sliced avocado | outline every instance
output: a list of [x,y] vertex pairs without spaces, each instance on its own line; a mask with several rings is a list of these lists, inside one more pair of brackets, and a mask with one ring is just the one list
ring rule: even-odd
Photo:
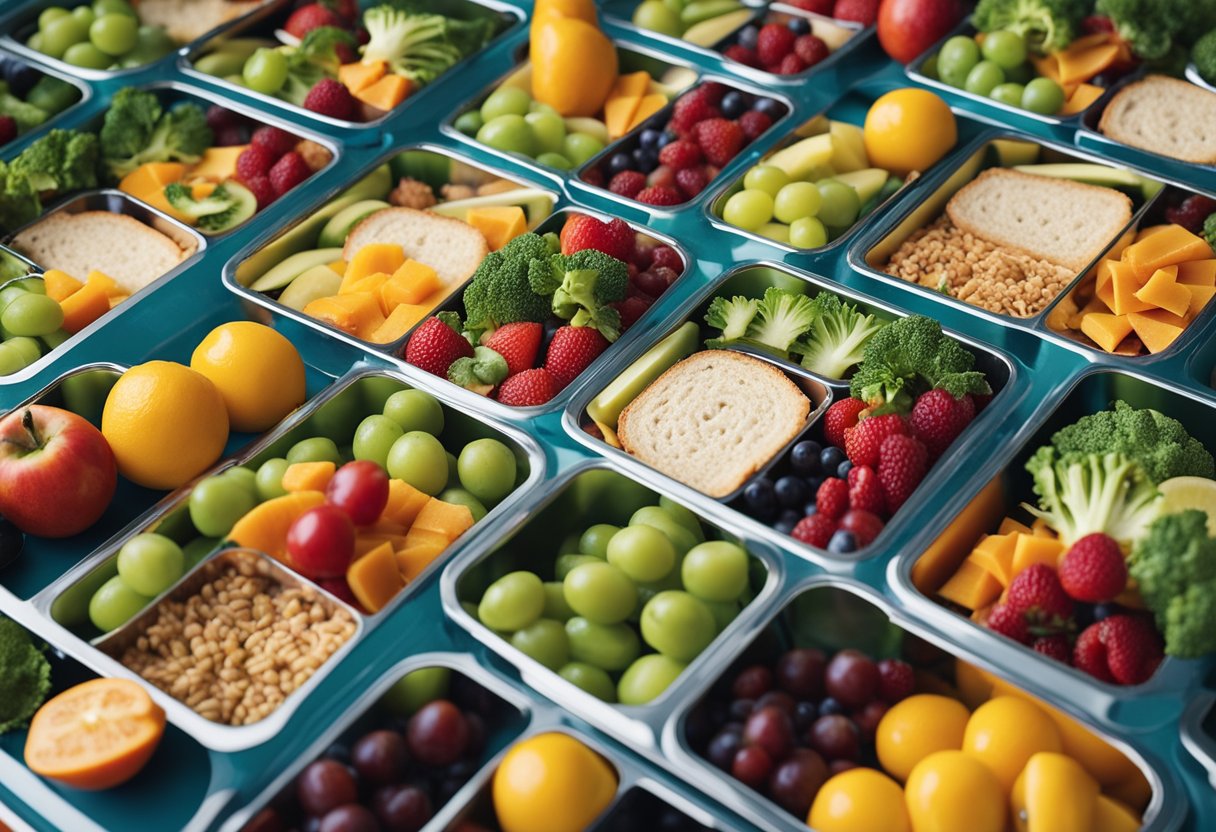
[[810,171],[830,163],[834,152],[833,137],[828,133],[806,138],[772,154],[764,163],[781,169],[793,180],[803,179]]
[[297,310],[303,310],[312,300],[337,294],[341,286],[342,278],[328,264],[311,266],[292,280],[279,297],[279,302],[288,307]]
[[567,117],[564,122],[568,133],[584,133],[593,136],[606,146],[610,140],[606,125],[598,119],[586,117]]
[[344,208],[332,217],[320,232],[317,241],[318,247],[342,247],[346,238],[357,223],[371,214],[383,209],[390,207],[389,203],[379,199],[360,200]]
[[550,193],[539,189],[520,188],[498,193],[437,204],[429,210],[435,213],[464,220],[469,209],[489,207],[518,205],[524,209],[527,219],[529,228],[533,228],[553,213],[554,196]]
[[1144,185],[1142,178],[1128,170],[1099,164],[1081,163],[1058,163],[1054,164],[1020,165],[1013,168],[1020,172],[1030,174],[1070,180],[1102,186],[1117,188],[1123,187],[1140,188]]
[[679,361],[695,352],[700,344],[700,329],[696,322],[688,321],[674,332],[659,342],[626,369],[594,398],[587,408],[588,413],[596,423],[609,428],[614,432],[621,412],[656,379]]
[[697,23],[689,27],[685,32],[682,39],[687,42],[701,47],[710,47],[716,44],[750,21],[754,14],[752,10],[744,8]]
[[1000,165],[1010,167],[1021,165],[1028,165],[1036,163],[1040,156],[1041,146],[1033,142],[1014,140],[994,140],[991,145],[997,156]]
[[833,178],[854,188],[863,203],[876,196],[886,183],[889,177],[888,171],[876,168],[869,168],[865,169],[839,174]]
[[199,228],[207,234],[218,234],[234,228],[252,217],[257,212],[257,197],[245,187],[234,181],[228,181],[221,186],[234,201],[233,205],[219,216],[212,220],[210,216],[205,216],[199,219]]
[[291,255],[269,270],[250,286],[253,291],[266,292],[282,289],[307,270],[316,265],[326,265],[342,258],[342,248],[320,248],[301,252]]

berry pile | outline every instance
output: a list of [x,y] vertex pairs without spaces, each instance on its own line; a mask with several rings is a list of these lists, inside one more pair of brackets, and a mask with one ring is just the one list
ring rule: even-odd
[[256,196],[259,210],[265,208],[329,163],[332,157],[328,150],[317,144],[297,137],[278,127],[258,124],[247,117],[214,104],[207,112],[207,123],[214,133],[216,146],[249,146],[237,157],[235,178]]
[[585,172],[582,177],[592,185],[605,186],[612,192],[646,204],[665,206],[679,205],[697,196],[744,147],[762,134],[786,113],[786,107],[776,99],[760,97],[710,81],[681,96],[676,102],[665,125],[652,124],[634,136],[623,141],[616,151],[598,166]]
[[807,11],[841,20],[854,22],[868,27],[876,23],[878,12],[879,0],[788,0],[788,5]]
[[812,24],[807,18],[793,17],[786,24],[772,22],[744,27],[738,34],[735,42],[723,50],[724,56],[747,66],[758,68],[779,75],[792,75],[800,73],[820,63],[831,54],[830,48],[824,40],[812,33]]
[[844,649],[829,657],[815,648],[795,648],[781,655],[774,664],[753,664],[719,683],[688,720],[689,739],[696,750],[736,779],[761,792],[799,818],[805,818],[821,786],[831,776],[863,764],[873,765],[873,743],[878,724],[889,708],[914,693],[915,678],[912,666],[898,659],[873,660],[858,650]]

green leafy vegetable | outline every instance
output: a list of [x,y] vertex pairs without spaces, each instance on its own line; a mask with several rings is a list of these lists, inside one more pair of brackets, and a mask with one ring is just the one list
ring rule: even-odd
[[1203,225],[1202,231],[1202,235],[1212,248],[1216,255],[1216,212],[1207,217]]
[[758,311],[759,300],[737,295],[729,299],[718,296],[713,298],[707,311],[705,320],[708,325],[721,331],[721,337],[711,342],[718,346],[739,340],[745,337],[748,328]]
[[476,342],[481,334],[507,323],[522,321],[544,322],[552,314],[549,296],[536,293],[529,281],[529,275],[533,262],[538,261],[547,265],[558,249],[556,236],[527,233],[518,236],[501,249],[486,256],[476,270],[463,294],[466,316],[465,332]]
[[21,99],[10,93],[8,85],[0,80],[0,116],[6,115],[14,119],[17,128],[18,134],[22,134],[46,121],[50,114],[42,108]]
[[1168,654],[1184,658],[1198,658],[1216,650],[1216,540],[1208,535],[1206,513],[1192,509],[1162,517],[1153,522],[1144,536],[1135,543],[1128,561],[1130,575],[1135,579],[1142,598],[1155,615],[1158,627],[1164,635]]
[[1045,521],[1067,546],[1090,533],[1105,533],[1123,545],[1129,545],[1143,535],[1151,522],[1158,516],[1160,494],[1142,467],[1121,453],[1089,454],[1060,459],[1051,446],[1041,449],[1027,463],[1026,468],[1034,478],[1034,489],[1039,498],[1039,507],[1023,504],[1024,508]]
[[98,140],[94,134],[79,131],[54,129],[28,146],[10,165],[12,173],[27,177],[34,190],[41,192],[63,192],[97,187]]
[[387,4],[374,7],[365,12],[363,20],[369,35],[368,43],[361,49],[364,62],[386,60],[392,72],[406,77],[420,85],[429,83],[465,56],[485,44],[493,33],[493,24],[487,19],[467,21],[399,8]]
[[823,376],[835,379],[843,378],[849,369],[863,361],[865,343],[886,324],[871,315],[864,315],[831,292],[820,292],[811,303],[813,318],[810,331],[791,347],[791,351],[801,355],[802,366]]
[[38,193],[25,175],[15,171],[6,163],[0,160],[0,228],[9,231],[14,230],[34,220],[41,214],[42,206]]
[[1089,14],[1092,0],[980,0],[971,19],[976,28],[984,32],[1003,30],[1013,31],[1025,39],[1029,48],[1041,53],[1061,50],[1068,46],[1076,36],[1082,19]]
[[47,698],[51,685],[51,668],[41,649],[35,646],[28,632],[17,623],[0,615],[0,735],[24,726]]
[[101,151],[111,178],[120,179],[144,163],[176,161],[192,164],[198,161],[202,153],[212,145],[214,138],[201,107],[192,103],[181,104],[165,112],[155,94],[127,86],[116,94],[100,131]]

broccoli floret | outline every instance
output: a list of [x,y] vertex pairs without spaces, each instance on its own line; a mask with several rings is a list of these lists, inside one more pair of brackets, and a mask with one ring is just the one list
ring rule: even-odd
[[0,116],[6,115],[14,119],[19,135],[42,124],[49,116],[47,111],[10,93],[7,85],[0,81]]
[[768,287],[758,305],[756,315],[748,328],[745,340],[777,352],[784,357],[793,343],[810,329],[813,319],[813,309],[811,299],[805,295],[788,291],[775,287]]
[[1185,658],[1196,658],[1216,650],[1216,540],[1208,535],[1207,514],[1193,509],[1161,517],[1153,522],[1145,535],[1136,542],[1128,559],[1129,573],[1136,582],[1140,595],[1155,614],[1158,626],[1164,635],[1168,654]]
[[820,292],[812,302],[813,321],[810,331],[790,349],[802,356],[802,366],[823,376],[835,379],[843,378],[849,369],[863,360],[865,343],[886,324],[871,315],[864,315],[831,292]]
[[475,346],[473,357],[462,357],[455,360],[446,371],[448,379],[458,385],[483,395],[488,395],[495,386],[507,378],[509,370],[505,357],[492,349],[482,346]]
[[551,315],[549,295],[537,293],[529,283],[529,275],[533,261],[541,261],[547,265],[556,250],[555,238],[529,233],[518,236],[501,249],[486,256],[478,267],[463,294],[466,317],[465,331],[476,339],[483,333],[506,323],[521,321],[545,322]]
[[543,294],[553,285],[551,307],[553,314],[570,322],[574,326],[590,326],[600,331],[610,343],[620,336],[620,315],[610,304],[624,299],[628,286],[628,269],[626,264],[596,249],[585,249],[568,255],[555,254],[550,259],[547,277],[541,264],[533,264],[529,277],[531,288]]
[[97,187],[98,140],[94,134],[71,130],[55,129],[28,146],[11,164],[11,171],[27,177],[35,190],[39,192],[64,192]]
[[1135,55],[1149,61],[1161,60],[1167,56],[1176,41],[1189,42],[1191,38],[1207,30],[1210,25],[1188,35],[1188,31],[1210,13],[1192,8],[1204,5],[1194,0],[1097,0],[1094,9],[1095,14],[1110,18],[1120,38],[1127,41]]
[[29,634],[22,626],[0,615],[0,735],[24,726],[47,698],[51,687],[51,668],[41,649],[34,644]]
[[982,372],[973,369],[975,356],[956,341],[944,335],[938,321],[922,316],[914,315],[899,319],[879,329],[865,344],[860,367],[850,381],[851,396],[866,402],[877,412],[908,412],[918,395],[930,389],[944,389],[957,399],[969,394],[981,395],[991,393],[991,389]]
[[101,132],[101,151],[113,179],[120,179],[144,163],[175,161],[191,164],[197,162],[204,151],[212,145],[214,137],[201,108],[193,103],[182,104],[165,113],[154,93],[125,87],[116,96],[106,115]]
[[107,159],[118,159],[134,156],[147,146],[150,137],[163,113],[163,108],[155,94],[132,87],[124,87],[116,93],[105,116],[100,134],[103,157]]
[[1216,255],[1216,212],[1207,217],[1203,225],[1202,231],[1202,235],[1212,248]]
[[1190,436],[1180,422],[1152,409],[1137,409],[1122,401],[1116,401],[1113,409],[1083,417],[1075,423],[1056,432],[1052,438],[1052,445],[1062,460],[1069,462],[1078,457],[1098,453],[1120,453],[1139,463],[1154,484],[1178,476],[1193,476],[1211,478],[1216,474],[1213,458],[1202,443]]
[[11,166],[0,160],[0,230],[11,231],[23,226],[37,218],[42,213],[42,206],[38,193],[26,176],[18,172],[13,171]]
[[1123,545],[1129,545],[1144,534],[1150,523],[1158,516],[1160,494],[1142,467],[1120,453],[1088,454],[1066,461],[1059,458],[1051,447],[1044,447],[1027,462],[1026,469],[1034,477],[1034,489],[1039,498],[1039,507],[1022,504],[1030,512],[1046,521],[1058,534],[1064,544],[1069,545],[1090,533],[1105,533]]
[[742,296],[735,296],[729,299],[718,296],[713,298],[706,313],[705,321],[709,326],[721,331],[721,337],[707,342],[707,347],[716,348],[745,337],[748,328],[758,312],[759,301]]
[[972,24],[982,31],[1010,30],[1022,36],[1030,49],[1043,53],[1064,49],[1075,38],[1080,22],[1089,12],[1090,0],[980,0],[972,17]]
[[488,20],[460,21],[437,14],[415,13],[384,4],[365,11],[363,21],[369,35],[368,43],[361,49],[364,62],[383,60],[388,63],[392,72],[406,77],[420,85],[429,83],[469,53],[484,44],[492,33],[492,25]]

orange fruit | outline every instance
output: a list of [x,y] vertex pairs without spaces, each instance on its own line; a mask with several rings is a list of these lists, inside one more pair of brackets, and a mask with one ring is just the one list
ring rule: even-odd
[[988,766],[1002,784],[1003,791],[1008,794],[1030,757],[1040,751],[1059,752],[1063,749],[1060,733],[1055,724],[1040,706],[1022,698],[1010,696],[1001,696],[992,699],[978,708],[972,715],[966,727],[962,750]]
[[165,713],[140,685],[125,679],[98,678],[72,687],[48,701],[35,714],[29,727],[24,754],[26,764],[37,774],[82,790],[100,790],[114,787],[134,777],[150,759],[165,732]]
[[836,775],[826,781],[817,793],[807,818],[807,825],[818,832],[910,832],[912,828],[905,804],[903,792],[899,785],[887,775],[870,768],[855,768]]
[[152,361],[132,368],[123,374],[108,394],[102,416],[102,432],[114,453],[121,474],[137,484],[153,489],[170,490],[185,484],[216,462],[223,452],[229,433],[228,414],[221,394],[206,377],[180,364],[163,361]]
[[898,780],[906,780],[918,762],[936,751],[960,749],[970,714],[964,705],[951,698],[934,694],[919,694],[907,698],[892,707],[881,719],[876,732],[876,749],[878,758],[884,769]]
[[1009,811],[1007,797],[996,777],[984,763],[961,751],[938,751],[927,756],[917,764],[908,778],[905,790],[905,798],[913,829],[937,832],[1004,832]]
[[493,777],[492,790],[494,807],[502,832],[583,832],[613,800],[618,784],[616,772],[600,755],[569,735],[552,732],[537,735],[516,743],[503,758]]
[[305,366],[297,350],[287,338],[272,328],[255,322],[242,321],[224,324],[215,328],[201,341],[192,354],[190,367],[208,378],[220,392],[228,412],[231,429],[244,432],[262,432],[275,425],[304,402],[306,397]]
[[871,166],[885,169],[902,178],[914,171],[924,172],[953,148],[957,140],[957,124],[949,106],[938,96],[928,90],[906,88],[893,91],[880,97],[869,110],[864,125],[864,144]]

